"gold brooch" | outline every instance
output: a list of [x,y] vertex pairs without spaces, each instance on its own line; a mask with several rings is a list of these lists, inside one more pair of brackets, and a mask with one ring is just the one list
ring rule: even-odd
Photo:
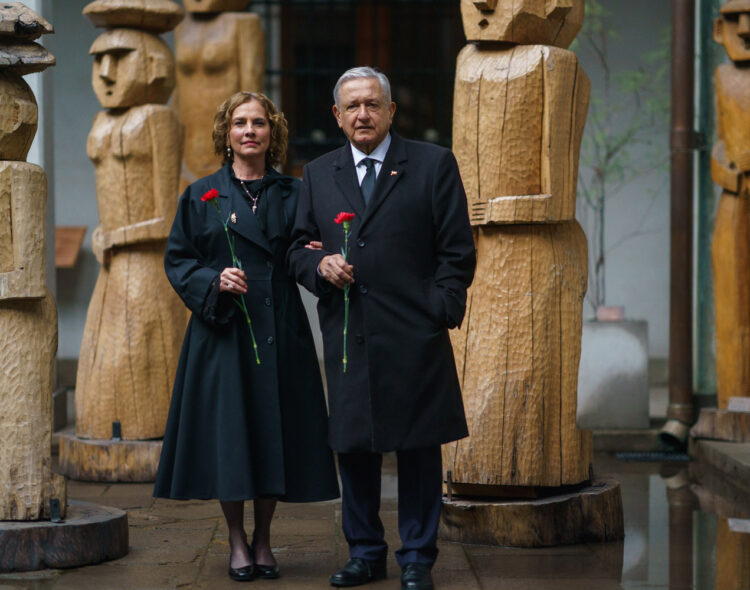
[[232,223],[237,223],[237,218],[236,213],[231,213],[230,219]]

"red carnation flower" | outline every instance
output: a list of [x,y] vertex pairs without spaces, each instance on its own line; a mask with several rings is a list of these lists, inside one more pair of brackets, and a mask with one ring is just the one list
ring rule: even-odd
[[334,220],[336,224],[342,224],[342,223],[351,221],[355,217],[355,213],[345,212],[341,211]]
[[219,192],[214,188],[213,188],[208,191],[201,197],[201,201],[205,202],[210,201],[218,197],[219,196]]

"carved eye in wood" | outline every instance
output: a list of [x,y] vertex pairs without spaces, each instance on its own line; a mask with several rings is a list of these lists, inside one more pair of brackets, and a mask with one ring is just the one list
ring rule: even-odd
[[497,0],[474,0],[474,4],[477,9],[483,12],[491,12],[495,10],[497,4]]

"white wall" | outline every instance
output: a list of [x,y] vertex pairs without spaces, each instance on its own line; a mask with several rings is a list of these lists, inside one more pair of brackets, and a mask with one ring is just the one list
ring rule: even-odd
[[[668,170],[664,168],[634,181],[607,201],[605,219],[607,256],[606,292],[608,305],[624,305],[628,319],[644,319],[648,321],[650,357],[668,357],[669,283],[669,193]],[[609,25],[618,31],[619,39],[609,38],[611,68],[615,75],[621,71],[634,69],[643,53],[655,50],[664,30],[670,24],[670,3],[665,1],[641,0],[601,0],[605,8],[613,14]],[[592,81],[592,95],[601,88],[602,76],[593,56],[580,44],[576,49],[582,64]],[[668,117],[657,128],[655,140],[665,157],[669,154]],[[578,213],[585,230],[589,231],[582,215],[582,209],[579,202]],[[586,303],[584,317],[593,315],[591,307]],[[670,83],[668,76],[659,82],[667,89]]]

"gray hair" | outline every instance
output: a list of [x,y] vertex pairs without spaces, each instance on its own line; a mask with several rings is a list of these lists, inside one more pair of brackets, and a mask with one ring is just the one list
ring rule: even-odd
[[385,98],[386,105],[391,104],[391,92],[390,83],[386,75],[374,68],[367,66],[355,67],[348,70],[341,75],[336,84],[333,91],[333,96],[335,104],[340,107],[339,95],[341,86],[346,82],[354,79],[369,78],[376,78],[379,82]]

